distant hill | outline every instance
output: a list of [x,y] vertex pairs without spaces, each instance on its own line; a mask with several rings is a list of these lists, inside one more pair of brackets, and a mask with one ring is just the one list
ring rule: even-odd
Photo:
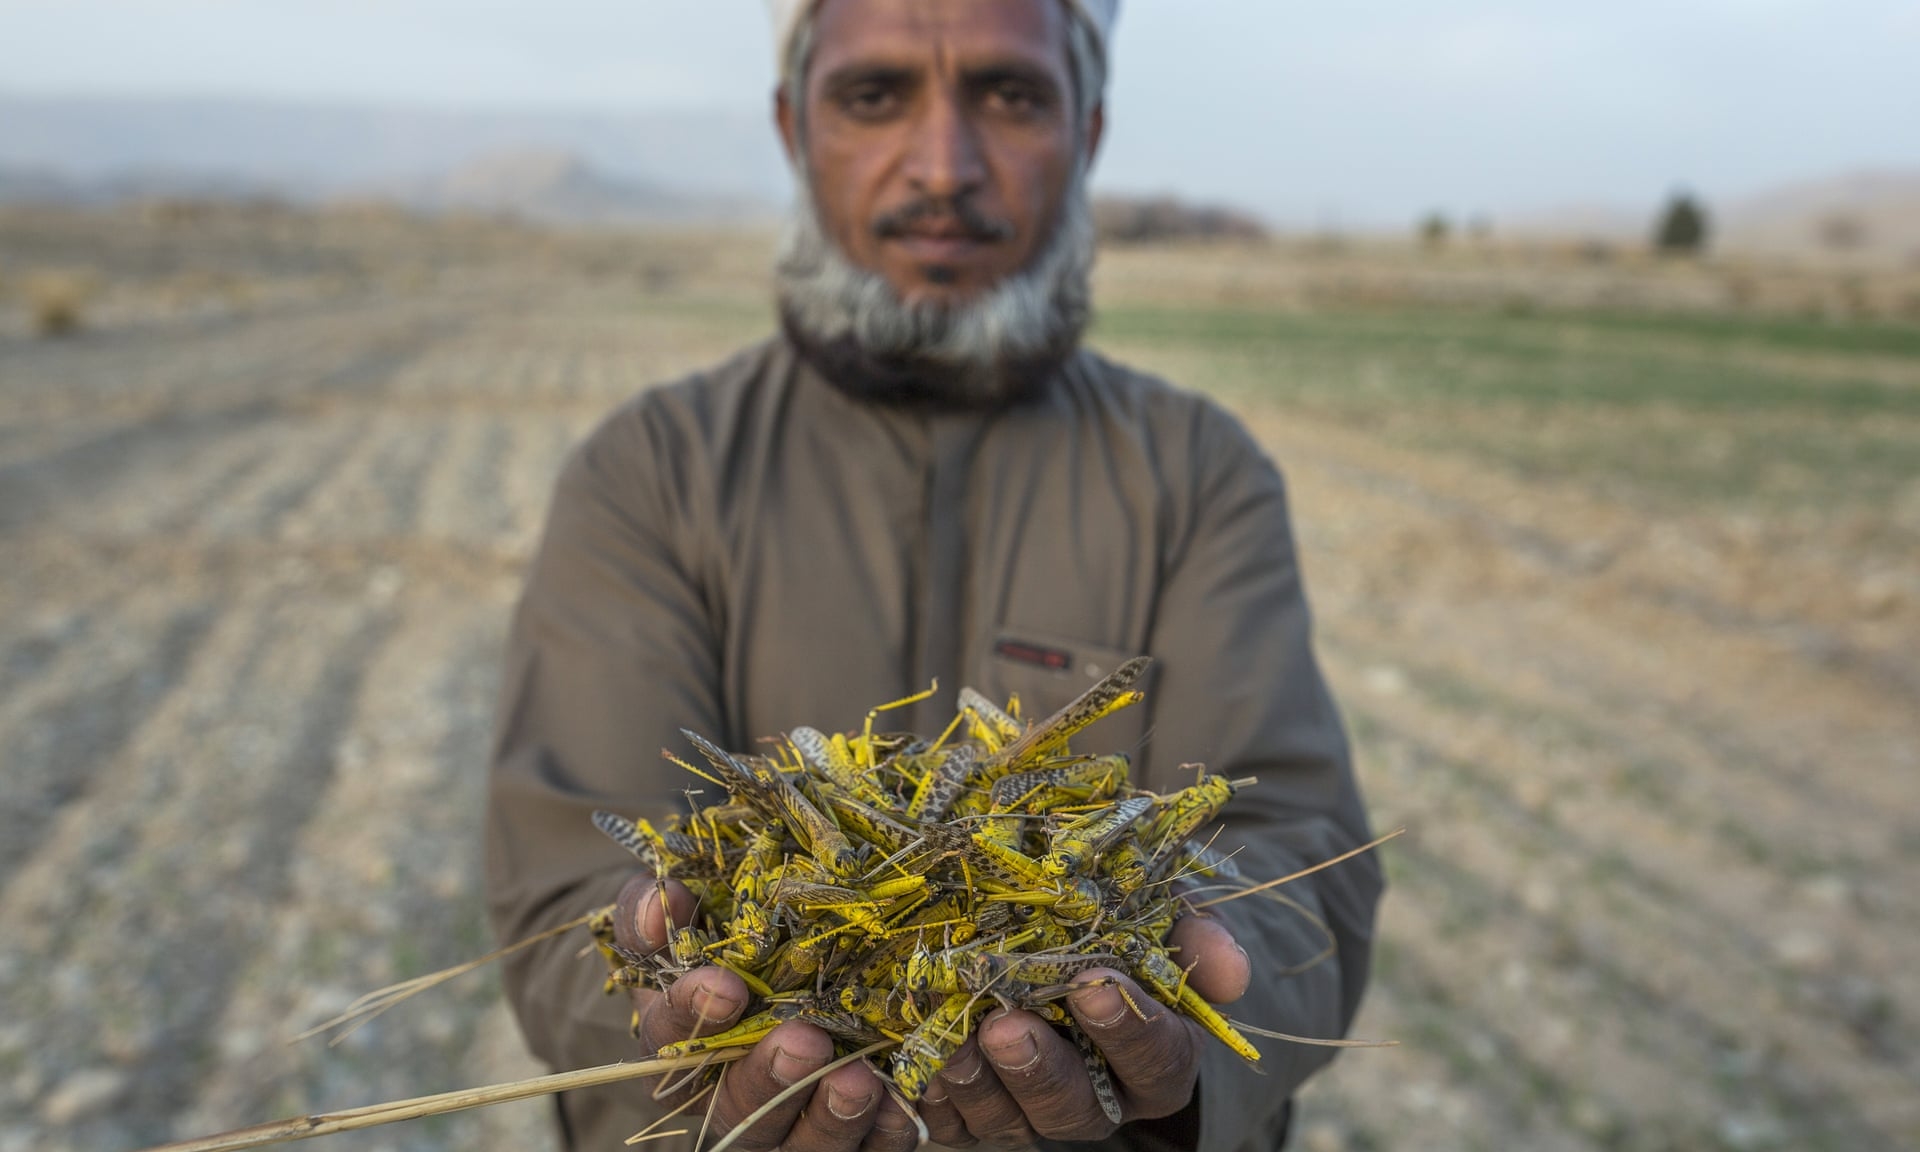
[[1786,186],[1730,206],[1724,233],[1729,244],[1757,250],[1788,251],[1881,252],[1920,260],[1920,170],[1869,170]]
[[[14,181],[50,177],[87,196],[112,183],[165,183],[156,173],[178,182],[209,181],[229,187],[269,189],[296,201],[323,199],[422,180],[420,173],[455,173],[483,158],[513,155],[567,155],[608,183],[664,190],[686,199],[770,206],[784,201],[790,182],[773,130],[764,117],[713,111],[594,113],[447,110],[295,104],[219,98],[32,97],[0,94],[0,169],[11,169]],[[581,189],[582,203],[596,200]]]
[[395,201],[425,212],[466,211],[509,214],[540,223],[572,225],[656,223],[737,219],[764,213],[765,205],[755,201],[701,196],[610,176],[574,153],[551,149],[522,149],[483,156],[441,174],[385,186],[369,187],[362,194]]
[[283,193],[276,185],[220,173],[158,170],[125,170],[98,177],[87,178],[36,167],[19,167],[0,164],[0,204],[21,203],[54,203],[70,205],[103,205],[135,200],[168,198],[182,199],[240,200],[277,197]]
[[87,198],[87,192],[67,176],[36,167],[13,167],[0,165],[0,204],[28,202],[78,202]]
[[[1706,201],[1712,224],[1712,247],[1717,250],[1778,255],[1853,257],[1900,261],[1920,260],[1920,170],[1865,170],[1805,181],[1722,202],[1709,196]],[[1593,239],[1629,243],[1646,242],[1663,201],[1655,199],[1637,211],[1617,205],[1589,205],[1564,208],[1514,220],[1502,230],[1511,235]]]

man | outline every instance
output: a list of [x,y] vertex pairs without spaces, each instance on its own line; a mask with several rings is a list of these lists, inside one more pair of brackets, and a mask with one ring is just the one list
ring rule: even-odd
[[[1147,702],[1092,729],[1082,747],[1135,750],[1135,778],[1170,791],[1188,760],[1261,781],[1230,806],[1222,840],[1252,877],[1278,876],[1356,846],[1368,835],[1339,722],[1314,661],[1280,477],[1238,424],[1215,406],[1082,351],[1093,243],[1084,180],[1101,135],[1111,0],[779,0],[782,79],[776,113],[801,194],[778,270],[783,334],[704,374],[636,397],[569,458],[513,629],[491,798],[488,874],[497,930],[518,939],[617,899],[624,944],[654,950],[693,907],[677,883],[659,889],[589,825],[594,808],[658,815],[679,807],[687,780],[657,758],[685,726],[735,748],[803,724],[852,728],[868,706],[938,680],[944,692],[900,726],[937,731],[967,683],[1044,715],[1133,654],[1156,657]],[[1145,1019],[1094,972],[1065,1003],[1111,1062],[1127,1123],[1107,1121],[1072,1043],[1027,1012],[994,1012],[929,1087],[919,1111],[938,1142],[954,1146],[1106,1141],[1115,1148],[1265,1149],[1281,1144],[1290,1092],[1328,1056],[1324,1049],[1268,1043],[1260,1073],[1136,990]],[[1300,911],[1252,898],[1181,920],[1171,939],[1195,989],[1252,1024],[1305,1036],[1339,1036],[1352,1018],[1366,975],[1378,870],[1364,858],[1289,888]],[[562,1068],[638,1058],[660,1044],[735,1023],[749,994],[732,972],[697,969],[666,994],[638,992],[639,1042],[571,940],[516,957],[507,985],[534,1051]],[[865,1066],[842,1068],[757,1122],[738,1147],[813,1152],[911,1148],[910,1122]],[[721,1131],[832,1057],[826,1033],[793,1021],[730,1067],[712,1108]],[[625,1086],[569,1095],[560,1107],[571,1148],[608,1150],[684,1097]],[[1331,932],[1338,954],[1316,964]]]

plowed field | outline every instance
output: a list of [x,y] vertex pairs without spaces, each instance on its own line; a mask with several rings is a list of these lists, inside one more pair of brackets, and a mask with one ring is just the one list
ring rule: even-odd
[[[1289,474],[1324,657],[1349,719],[1377,823],[1413,829],[1391,848],[1379,968],[1358,1032],[1405,1046],[1346,1054],[1305,1096],[1298,1144],[1309,1149],[1920,1148],[1920,446],[1920,329],[1701,314],[1394,304],[1311,306],[1237,289],[1195,296],[1181,284],[1241,284],[1275,254],[1124,253],[1108,262],[1100,345],[1235,403]],[[0,331],[0,1150],[119,1150],[289,1114],[507,1079],[533,1071],[489,976],[471,977],[385,1016],[335,1050],[282,1041],[361,991],[484,952],[477,834],[499,644],[559,459],[601,414],[635,391],[713,360],[768,329],[761,242],[625,241],[614,251],[523,236],[444,270],[446,237],[399,247],[263,240],[241,230],[216,238],[253,288],[183,304],[149,284],[109,296],[88,332],[66,341]],[[315,1144],[340,1150],[549,1149],[538,1101]],[[155,242],[132,226],[102,238],[75,226],[60,254],[124,277]],[[344,267],[283,269],[307,244]]]

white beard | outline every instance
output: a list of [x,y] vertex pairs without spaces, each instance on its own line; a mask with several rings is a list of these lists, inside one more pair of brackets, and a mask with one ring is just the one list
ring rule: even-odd
[[1001,401],[1028,386],[1011,367],[1061,360],[1078,344],[1091,312],[1090,276],[1095,254],[1095,232],[1082,169],[1076,173],[1063,199],[1059,222],[1041,254],[1026,268],[964,304],[908,303],[881,275],[854,266],[822,230],[805,175],[801,174],[775,270],[784,321],[808,340],[822,346],[852,343],[869,361],[932,369],[927,387],[945,393],[945,399],[974,403]]

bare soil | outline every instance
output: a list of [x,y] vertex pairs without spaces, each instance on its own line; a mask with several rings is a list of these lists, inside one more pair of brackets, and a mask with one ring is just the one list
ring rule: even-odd
[[[322,276],[279,274],[269,254],[184,304],[124,270],[135,241],[73,231],[65,263],[86,243],[123,286],[72,340],[35,340],[21,323],[0,338],[0,1151],[124,1149],[292,1114],[507,1079],[537,1071],[484,973],[393,1012],[334,1049],[283,1041],[362,991],[484,952],[477,832],[500,641],[559,458],[600,415],[635,391],[713,360],[767,329],[761,241],[501,239],[305,242],[353,258]],[[1865,476],[1878,496],[1847,500],[1850,471],[1818,503],[1677,487],[1609,456],[1562,475],[1536,461],[1673,429],[1673,443],[1764,426],[1662,407],[1538,412],[1476,401],[1434,425],[1389,388],[1372,409],[1251,390],[1211,348],[1128,336],[1102,331],[1113,352],[1231,398],[1288,473],[1324,658],[1349,719],[1377,824],[1413,829],[1391,848],[1376,979],[1357,1031],[1403,1047],[1347,1053],[1304,1094],[1297,1145],[1309,1149],[1920,1149],[1920,495],[1897,461]],[[1840,350],[1676,348],[1674,355],[1821,382],[1864,377],[1895,398],[1831,435],[1920,446],[1899,389],[1920,390],[1920,359],[1897,349],[1856,358]],[[328,1141],[336,1149],[551,1148],[544,1104],[533,1102]],[[1169,283],[1241,286],[1259,277],[1262,256],[1118,255],[1104,272],[1108,301],[1148,307]],[[242,256],[263,246],[242,229],[220,241]],[[1240,296],[1234,308],[1318,307]]]

